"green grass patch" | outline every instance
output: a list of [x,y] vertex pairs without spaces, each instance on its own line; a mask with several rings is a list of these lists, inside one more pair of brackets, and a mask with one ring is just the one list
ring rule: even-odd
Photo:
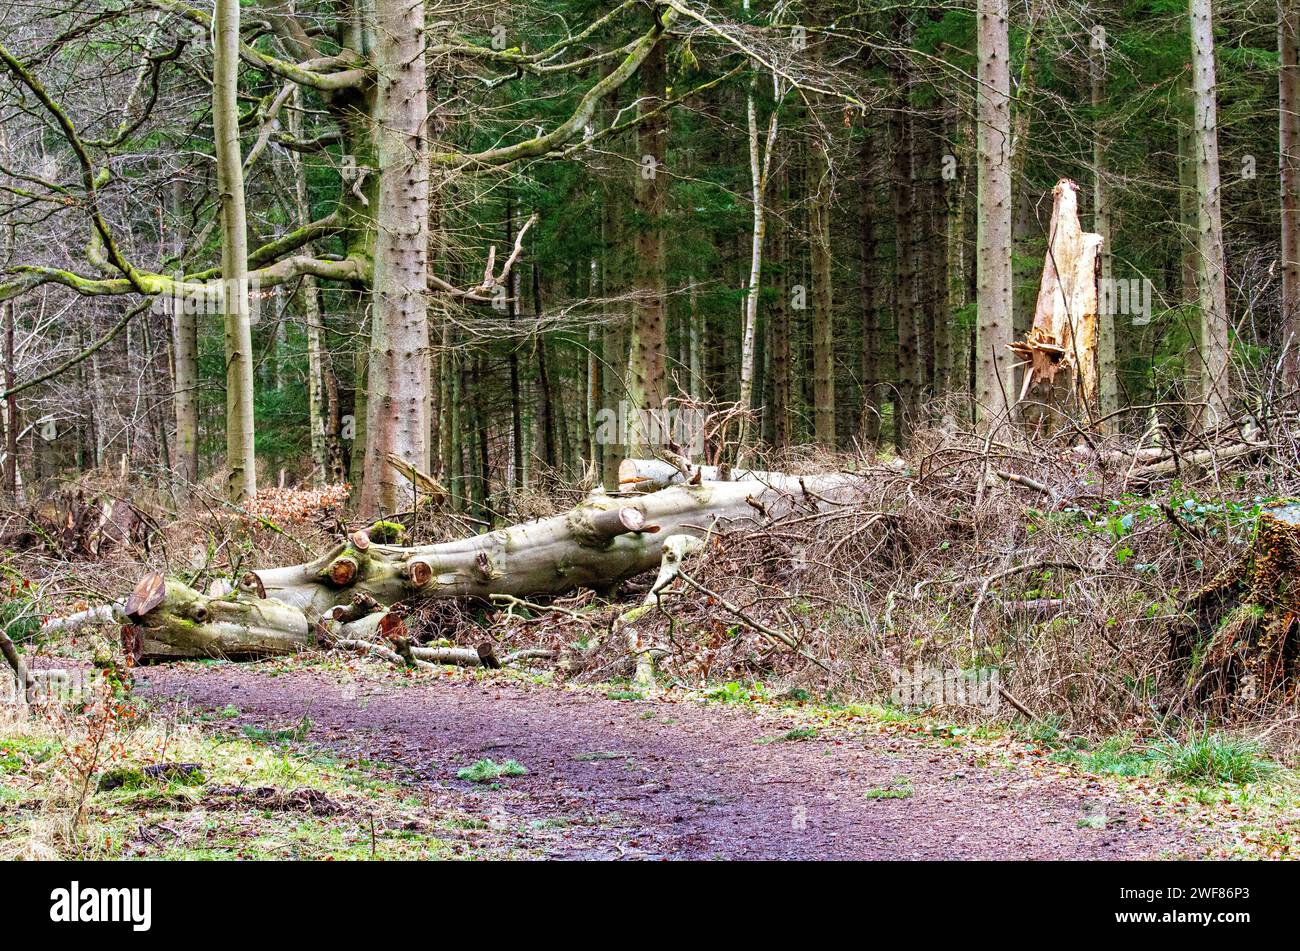
[[812,726],[801,726],[790,730],[780,736],[756,738],[755,743],[762,744],[769,744],[779,742],[789,742],[806,740],[815,738],[818,734],[817,728]]
[[736,681],[730,681],[704,690],[703,697],[709,701],[742,705],[761,702],[769,699],[766,689],[762,683],[758,682],[751,685],[746,685]]
[[1194,786],[1208,786],[1220,784],[1242,785],[1271,779],[1280,770],[1255,741],[1234,738],[1208,731],[1193,732],[1183,739],[1171,738],[1149,746],[1139,746],[1130,733],[1109,738],[1091,749],[1080,745],[1053,753],[1052,760],[1074,765],[1091,774],[1125,777],[1156,776]]
[[643,700],[644,696],[639,692],[631,690],[616,689],[607,691],[605,695],[607,699],[618,701],[636,701]]
[[59,750],[60,744],[52,740],[39,739],[19,735],[0,738],[0,771],[18,771],[31,765],[44,763]]
[[1153,749],[1137,747],[1132,735],[1126,733],[1109,738],[1090,750],[1085,748],[1068,748],[1053,754],[1053,760],[1074,765],[1092,774],[1131,777],[1151,775],[1158,771],[1161,759]]
[[1168,740],[1158,746],[1155,751],[1162,763],[1162,770],[1168,778],[1194,785],[1207,785],[1219,783],[1241,785],[1263,781],[1277,774],[1278,766],[1268,759],[1259,744],[1250,740],[1231,738],[1218,733],[1204,732],[1191,734],[1186,740]]
[[284,745],[294,742],[302,742],[310,732],[313,724],[310,717],[304,715],[295,726],[290,728],[274,729],[267,729],[255,726],[245,726],[242,731],[245,737],[254,742],[272,745]]
[[913,798],[914,792],[910,778],[905,776],[900,776],[892,780],[888,785],[869,789],[864,794],[865,798],[881,800],[886,799],[904,799]]
[[460,769],[457,774],[458,778],[472,782],[483,783],[491,782],[503,777],[525,775],[528,771],[524,766],[512,759],[499,764],[488,757],[477,761],[470,766]]
[[425,799],[391,778],[387,767],[353,759],[342,761],[320,750],[285,745],[299,729],[263,732],[273,743],[211,730],[210,718],[166,722],[148,719],[112,737],[112,752],[93,776],[78,826],[71,825],[82,781],[60,749],[86,740],[62,722],[50,723],[35,719],[0,723],[0,858],[244,860],[443,859],[512,854],[514,848],[485,834],[479,819],[431,808]]

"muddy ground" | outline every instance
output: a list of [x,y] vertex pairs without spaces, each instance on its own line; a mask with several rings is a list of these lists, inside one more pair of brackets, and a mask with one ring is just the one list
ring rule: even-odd
[[[1116,859],[1192,857],[1206,853],[1207,838],[1094,780],[1021,765],[977,747],[949,746],[931,736],[861,722],[803,739],[778,740],[798,723],[790,714],[710,703],[612,700],[595,693],[473,677],[442,678],[410,683],[395,677],[361,680],[327,670],[292,670],[271,676],[257,665],[217,664],[149,668],[138,672],[137,685],[154,703],[224,711],[223,725],[281,727],[311,718],[307,741],[343,758],[380,762],[434,802],[484,817],[518,855],[569,859]],[[483,758],[519,761],[529,773],[486,786],[457,778],[457,770]]]

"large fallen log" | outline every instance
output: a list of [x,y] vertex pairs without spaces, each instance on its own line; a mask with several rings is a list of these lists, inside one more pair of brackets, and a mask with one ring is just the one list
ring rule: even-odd
[[769,485],[790,486],[792,477],[784,473],[709,465],[694,465],[678,457],[676,463],[663,459],[623,459],[619,466],[619,489],[624,492],[648,493],[661,490],[672,485],[705,481],[757,481]]
[[319,559],[295,566],[246,572],[232,592],[213,597],[152,573],[140,581],[125,605],[124,646],[139,661],[216,656],[241,657],[282,654],[313,646],[337,608],[345,610],[360,594],[384,607],[418,599],[553,595],[581,587],[608,590],[622,580],[660,565],[665,540],[681,534],[696,536],[750,529],[799,509],[812,510],[853,495],[862,480],[849,474],[787,478],[779,487],[754,480],[679,485],[631,499],[595,493],[567,513],[452,542],[418,547],[400,547],[376,543],[359,531]]

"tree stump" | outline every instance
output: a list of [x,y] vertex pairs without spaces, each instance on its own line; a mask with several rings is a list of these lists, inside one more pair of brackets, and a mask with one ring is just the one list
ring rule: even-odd
[[1249,547],[1236,561],[1188,601],[1186,609],[1192,620],[1173,634],[1170,656],[1185,681],[1188,698],[1197,704],[1223,707],[1274,705],[1295,697],[1300,659],[1300,504],[1285,504],[1262,511]]

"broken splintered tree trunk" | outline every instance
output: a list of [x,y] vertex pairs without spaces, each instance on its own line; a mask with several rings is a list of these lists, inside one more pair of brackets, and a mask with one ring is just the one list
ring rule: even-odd
[[716,482],[674,486],[650,494],[620,499],[596,493],[565,514],[443,544],[408,548],[377,544],[360,531],[322,557],[306,564],[248,572],[228,595],[213,597],[157,575],[144,577],[126,603],[125,646],[138,661],[215,656],[242,657],[288,653],[314,645],[320,630],[361,596],[383,607],[415,599],[553,595],[581,587],[607,590],[621,580],[660,565],[666,540],[679,535],[701,536],[753,528],[800,508],[812,509],[852,494],[861,480],[847,475],[804,476],[777,487],[756,481]]
[[1054,430],[1062,413],[1075,412],[1089,419],[1097,410],[1099,393],[1097,356],[1098,300],[1098,257],[1103,238],[1099,235],[1083,232],[1079,221],[1077,184],[1062,178],[1053,191],[1054,200],[1049,240],[1032,327],[1024,340],[1009,344],[1024,370],[1019,398],[1025,423],[1045,434]]

